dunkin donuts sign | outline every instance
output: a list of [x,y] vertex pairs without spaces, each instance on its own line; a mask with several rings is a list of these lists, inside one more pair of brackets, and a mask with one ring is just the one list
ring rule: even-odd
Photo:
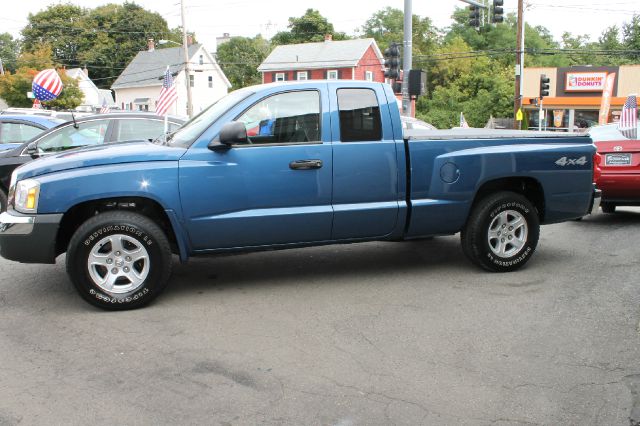
[[566,79],[565,92],[602,92],[604,88],[607,75],[607,72],[568,72],[566,75]]

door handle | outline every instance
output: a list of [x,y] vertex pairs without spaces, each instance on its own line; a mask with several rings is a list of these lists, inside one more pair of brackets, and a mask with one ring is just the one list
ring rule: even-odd
[[290,162],[289,167],[294,170],[302,170],[317,169],[321,168],[323,164],[322,160],[312,159],[307,160],[298,160]]

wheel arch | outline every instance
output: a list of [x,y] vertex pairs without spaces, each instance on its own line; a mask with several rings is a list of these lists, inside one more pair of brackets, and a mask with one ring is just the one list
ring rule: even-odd
[[165,208],[158,202],[150,198],[135,196],[124,196],[120,197],[109,197],[90,200],[72,206],[63,216],[59,226],[56,241],[56,256],[67,251],[71,238],[77,229],[88,219],[103,212],[117,210],[132,211],[143,215],[154,221],[163,231],[169,240],[172,253],[179,254],[183,259],[186,255],[186,250],[181,234],[176,233],[175,227],[179,226],[175,215],[170,216]]
[[545,201],[543,188],[539,181],[531,177],[508,177],[506,178],[493,179],[483,183],[477,191],[473,200],[470,211],[471,212],[479,201],[491,194],[500,191],[511,191],[522,195],[530,201],[536,209],[541,224],[544,220],[545,214]]

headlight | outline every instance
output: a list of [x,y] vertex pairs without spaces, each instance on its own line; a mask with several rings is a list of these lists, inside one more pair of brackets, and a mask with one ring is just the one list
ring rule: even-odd
[[40,186],[39,182],[34,179],[26,179],[16,183],[14,197],[14,208],[18,211],[24,213],[33,213],[37,212],[39,194]]

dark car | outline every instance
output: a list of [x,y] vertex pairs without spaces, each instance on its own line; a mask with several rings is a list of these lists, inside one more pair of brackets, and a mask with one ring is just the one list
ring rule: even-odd
[[59,118],[30,115],[21,115],[0,115],[0,150],[5,150],[15,148],[23,143],[32,139],[48,130],[67,121]]
[[[131,140],[152,140],[164,135],[164,117],[147,113],[110,113],[83,117],[61,124],[30,140],[12,149],[0,151],[0,211],[6,210],[8,190],[11,174],[15,168],[27,162],[40,157],[67,150],[77,148]],[[174,131],[184,123],[182,119],[171,117],[168,120],[168,132]]]
[[640,206],[640,126],[638,126],[636,139],[629,139],[622,134],[618,128],[618,124],[608,124],[590,128],[589,133],[601,157],[600,164],[601,174],[596,180],[596,185],[602,192],[601,209],[606,213],[614,213],[617,206]]

